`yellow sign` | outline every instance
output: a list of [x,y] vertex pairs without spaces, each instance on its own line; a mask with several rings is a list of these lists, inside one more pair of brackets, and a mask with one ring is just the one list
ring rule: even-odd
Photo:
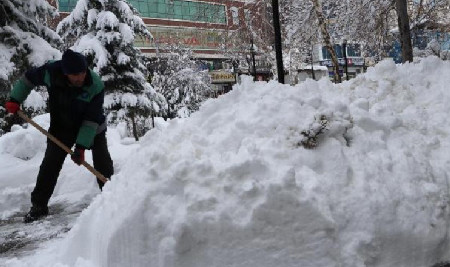
[[218,71],[214,71],[216,72],[210,72],[211,81],[213,84],[216,83],[235,83],[235,74],[234,74],[230,72]]

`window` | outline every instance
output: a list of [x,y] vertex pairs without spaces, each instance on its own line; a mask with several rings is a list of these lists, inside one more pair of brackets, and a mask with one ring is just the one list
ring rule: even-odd
[[226,18],[225,5],[201,2],[182,0],[129,0],[130,4],[137,9],[142,17],[155,18],[160,18],[182,20],[200,22],[204,22],[226,24]]
[[[337,58],[343,58],[343,53],[341,45],[334,45],[333,47],[337,56]],[[323,58],[324,60],[329,59],[331,59],[331,55],[325,46],[322,47],[322,52]]]
[[348,44],[347,47],[347,56],[350,57],[359,57],[361,56],[360,45],[358,44]]
[[236,7],[232,7],[231,10],[233,20],[233,24],[235,25],[239,25],[239,15],[238,8]]
[[70,12],[74,9],[76,5],[78,0],[59,0],[59,11],[62,12]]
[[251,22],[251,15],[250,10],[246,9],[244,10],[245,22],[248,28],[249,26],[250,28]]
[[322,47],[322,53],[324,61],[326,59],[331,59],[331,55],[330,54],[325,46]]
[[[173,19],[199,22],[203,22],[223,24],[227,24],[225,5],[187,0],[129,0],[128,2],[135,8],[136,8],[142,17],[153,18]],[[74,8],[78,0],[59,0],[59,11],[64,12],[71,12]],[[237,9],[236,12],[236,18],[233,16],[233,24],[239,24],[238,20]]]
[[332,47],[334,47],[335,52],[337,56],[337,58],[343,58],[343,53],[342,46],[338,44],[336,44]]
[[148,5],[145,3],[141,3],[143,2],[139,3],[139,9],[141,13],[148,14],[149,12],[149,5]]

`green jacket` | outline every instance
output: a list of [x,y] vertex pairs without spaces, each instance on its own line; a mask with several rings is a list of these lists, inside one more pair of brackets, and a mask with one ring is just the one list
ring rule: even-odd
[[21,103],[26,99],[32,89],[36,86],[46,86],[49,95],[50,123],[50,129],[56,132],[77,133],[76,144],[81,147],[88,148],[92,146],[95,135],[106,130],[106,125],[103,107],[104,97],[104,85],[99,76],[92,70],[87,71],[85,82],[82,87],[74,87],[70,86],[66,76],[63,73],[61,67],[61,61],[54,61],[37,68],[27,71],[23,77],[15,83],[11,93],[11,100]]

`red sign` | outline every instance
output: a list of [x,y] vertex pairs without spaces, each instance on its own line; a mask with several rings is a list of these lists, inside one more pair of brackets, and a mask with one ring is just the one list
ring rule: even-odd
[[187,28],[165,27],[149,27],[149,31],[153,34],[154,40],[153,41],[136,38],[135,46],[140,47],[156,48],[156,44],[160,45],[183,44],[189,47],[197,49],[204,49],[219,50],[221,44],[225,43],[224,35],[225,37],[227,34],[227,32],[223,30],[213,30],[201,29]]

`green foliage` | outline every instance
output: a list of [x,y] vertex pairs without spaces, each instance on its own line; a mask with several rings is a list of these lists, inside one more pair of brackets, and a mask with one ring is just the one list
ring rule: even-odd
[[328,128],[327,129],[328,123],[329,123],[327,117],[324,115],[322,115],[317,118],[316,118],[314,123],[312,124],[308,130],[305,130],[301,132],[304,138],[299,142],[299,145],[301,145],[307,149],[312,149],[316,147],[317,147],[319,138]]
[[313,122],[309,125],[308,129],[300,132],[302,136],[301,140],[297,144],[297,146],[302,146],[307,149],[313,149],[317,147],[325,138],[334,138],[340,141],[343,145],[347,146],[351,146],[351,137],[348,133],[348,129],[353,128],[353,120],[348,113],[336,112],[335,115],[332,111],[315,117]]

